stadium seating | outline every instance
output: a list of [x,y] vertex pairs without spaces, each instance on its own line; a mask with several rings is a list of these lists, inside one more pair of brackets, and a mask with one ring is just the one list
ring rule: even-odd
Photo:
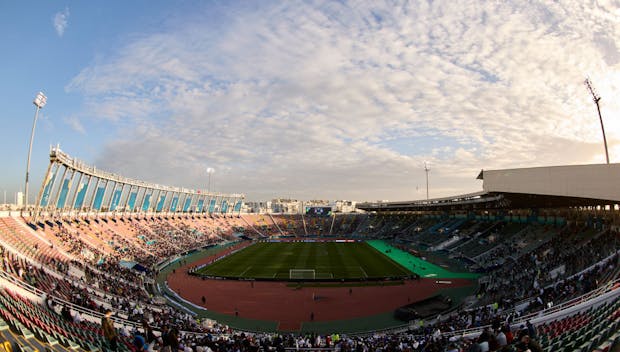
[[[595,227],[596,222],[580,221],[556,225],[501,220],[443,216],[338,214],[330,217],[306,217],[298,215],[244,215],[240,217],[206,216],[100,218],[96,219],[51,219],[29,226],[20,218],[0,217],[0,241],[2,252],[2,280],[11,280],[13,286],[48,295],[61,304],[54,309],[46,305],[45,297],[40,296],[40,302],[25,298],[9,287],[0,288],[0,330],[5,338],[25,347],[62,351],[82,349],[92,351],[109,349],[98,324],[103,309],[113,309],[122,324],[136,324],[147,315],[156,329],[176,321],[182,330],[208,334],[184,336],[184,341],[199,346],[214,346],[219,343],[223,350],[231,350],[237,346],[280,346],[293,349],[298,347],[354,349],[358,346],[372,350],[380,348],[443,349],[454,343],[464,348],[476,342],[467,336],[499,319],[519,319],[514,307],[520,306],[520,314],[534,313],[617,281],[620,274],[617,254],[620,243],[618,233],[608,228]],[[354,336],[302,336],[240,333],[218,324],[205,329],[181,311],[153,302],[143,274],[129,268],[121,269],[119,263],[140,263],[149,271],[163,259],[204,246],[240,241],[239,233],[250,240],[273,236],[340,236],[391,239],[398,248],[447,260],[460,260],[471,269],[485,271],[488,279],[482,286],[477,303],[422,327],[400,332]],[[554,320],[547,320],[537,326],[537,339],[546,351],[578,351],[605,350],[617,343],[620,317],[620,301],[616,299]],[[61,305],[82,310],[90,319],[77,323],[64,319],[58,310]],[[120,351],[133,350],[130,338],[123,338]],[[457,334],[466,338],[448,340]],[[521,328],[513,326],[515,334]]]
[[603,344],[611,338],[615,340],[619,337],[620,321],[620,299],[616,301],[602,305],[596,308],[592,308],[585,312],[576,314],[563,319],[539,325],[537,328],[540,342],[542,347],[549,351],[559,351],[563,350],[568,351],[590,351]]

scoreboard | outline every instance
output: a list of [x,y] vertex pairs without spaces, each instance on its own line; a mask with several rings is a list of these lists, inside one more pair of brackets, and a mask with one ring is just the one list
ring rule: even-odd
[[332,213],[332,208],[330,207],[306,207],[305,212],[306,216],[330,216]]

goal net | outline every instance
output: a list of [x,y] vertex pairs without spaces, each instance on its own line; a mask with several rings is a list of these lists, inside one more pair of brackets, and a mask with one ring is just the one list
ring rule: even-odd
[[316,274],[314,269],[290,269],[289,272],[289,278],[292,279],[312,280],[316,279]]

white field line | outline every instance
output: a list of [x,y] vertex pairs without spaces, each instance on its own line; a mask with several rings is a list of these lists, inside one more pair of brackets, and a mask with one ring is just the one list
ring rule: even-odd
[[246,268],[239,276],[244,276],[244,274],[252,268],[252,266],[250,266]]
[[360,266],[359,267],[365,278],[369,277],[368,276],[364,269]]

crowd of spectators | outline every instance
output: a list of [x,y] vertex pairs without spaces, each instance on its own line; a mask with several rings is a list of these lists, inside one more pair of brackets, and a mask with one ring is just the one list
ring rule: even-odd
[[[508,306],[518,301],[534,297],[550,301],[548,292],[562,292],[562,299],[577,295],[594,287],[598,283],[576,278],[565,283],[563,279],[567,278],[617,252],[619,247],[620,235],[617,231],[607,231],[584,238],[578,233],[573,237],[556,236],[532,252],[526,253],[517,258],[506,260],[502,266],[489,273],[489,283],[484,292],[485,296],[483,301],[487,303],[498,302],[504,302]],[[560,287],[569,287],[564,290]]]
[[[508,335],[518,335],[510,350],[518,350],[523,345],[535,346],[532,334],[524,334],[523,329],[510,329],[510,322],[521,313],[512,309],[517,302],[527,299],[531,302],[524,312],[538,310],[593,290],[617,274],[618,256],[579,275],[573,275],[616,252],[619,248],[620,238],[616,231],[593,231],[579,227],[564,227],[536,247],[529,248],[518,240],[505,243],[489,252],[485,260],[495,265],[500,255],[504,260],[489,273],[490,282],[480,292],[478,304],[466,310],[457,310],[434,322],[397,334],[376,334],[368,336],[241,334],[219,324],[206,324],[185,312],[153,302],[151,294],[144,289],[145,274],[118,265],[123,260],[131,260],[151,266],[163,258],[194,248],[232,238],[233,227],[240,224],[235,221],[218,222],[219,226],[229,226],[226,230],[201,229],[189,219],[158,220],[125,220],[118,226],[107,226],[100,223],[99,230],[93,231],[100,240],[110,245],[110,251],[99,250],[81,239],[74,225],[59,224],[54,233],[65,250],[76,257],[74,261],[46,263],[66,279],[58,279],[47,274],[45,270],[12,255],[0,247],[3,270],[31,285],[79,306],[100,311],[111,309],[135,321],[144,321],[146,325],[162,332],[163,336],[150,342],[149,349],[156,350],[169,346],[168,328],[173,331],[180,350],[205,351],[239,351],[280,350],[286,348],[336,347],[342,351],[469,351],[502,350],[511,344]],[[491,324],[492,329],[484,332],[475,340],[450,340],[442,333]],[[375,222],[362,218],[338,219],[337,228],[359,228],[371,224],[383,224],[381,232],[385,233],[386,220]],[[390,225],[395,230],[414,225],[416,221],[400,219],[400,226]],[[69,277],[70,267],[76,268],[82,275]],[[94,255],[90,260],[84,260],[85,249]],[[131,238],[121,233],[121,228],[127,228]],[[365,230],[372,236],[373,229],[369,227]],[[177,331],[196,332],[201,334],[181,333]]]
[[[144,342],[144,349],[148,351],[167,351],[170,345],[172,351],[197,352],[215,352],[276,351],[297,350],[318,351],[322,350],[352,352],[396,351],[457,352],[520,351],[543,352],[536,338],[536,328],[529,322],[518,327],[512,327],[507,323],[495,320],[491,327],[484,329],[480,334],[470,337],[450,336],[443,333],[438,327],[423,327],[398,333],[379,333],[353,336],[344,334],[317,334],[313,333],[299,334],[249,333],[238,332],[217,324],[208,328],[205,333],[200,334],[179,332],[177,328],[164,328],[159,336],[149,333],[149,324],[145,323],[143,328],[133,332],[134,336],[140,336],[137,340],[141,347]],[[146,339],[144,335],[153,337]]]

